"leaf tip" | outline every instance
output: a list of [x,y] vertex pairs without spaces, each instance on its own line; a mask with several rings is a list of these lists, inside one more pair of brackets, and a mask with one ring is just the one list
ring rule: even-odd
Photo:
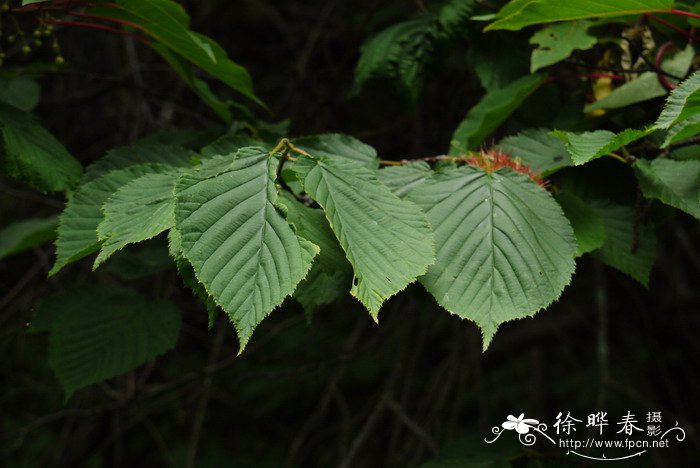
[[482,353],[487,351],[495,335],[498,328],[498,324],[494,323],[492,324],[479,324],[480,329],[482,337]]

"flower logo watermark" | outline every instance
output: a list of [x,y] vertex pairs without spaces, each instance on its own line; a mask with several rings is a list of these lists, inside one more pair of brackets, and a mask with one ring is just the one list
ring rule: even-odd
[[502,423],[502,428],[508,430],[514,430],[520,434],[527,434],[532,427],[536,427],[539,423],[539,421],[534,419],[524,419],[524,413],[522,413],[516,418],[512,415],[507,415],[507,421]]
[[[679,426],[677,420],[674,426],[664,429],[662,425],[662,414],[657,411],[646,413],[646,427],[641,427],[644,421],[639,419],[630,411],[623,415],[617,425],[622,427],[617,431],[613,430],[612,438],[602,437],[608,425],[607,412],[600,411],[587,416],[586,424],[582,431],[578,432],[577,425],[582,426],[585,420],[574,417],[570,412],[559,412],[549,434],[547,424],[541,422],[537,419],[527,418],[523,412],[517,417],[510,414],[500,426],[493,426],[491,431],[496,437],[483,439],[488,444],[494,443],[504,432],[515,432],[521,444],[528,447],[534,445],[540,435],[549,442],[558,447],[567,449],[566,455],[573,455],[592,460],[607,461],[623,460],[640,456],[650,449],[668,448],[672,442],[681,442],[685,440],[685,430]],[[604,450],[619,452],[624,450],[629,453],[612,457],[606,455]]]

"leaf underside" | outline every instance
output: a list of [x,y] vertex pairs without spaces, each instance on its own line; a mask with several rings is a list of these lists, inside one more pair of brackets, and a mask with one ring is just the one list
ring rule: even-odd
[[378,182],[374,172],[349,160],[320,158],[312,160],[306,158],[296,161],[293,167],[308,194],[323,208],[327,219],[354,269],[355,277],[351,292],[369,311],[376,321],[381,305],[385,300],[403,289],[426,271],[427,267],[434,259],[434,242],[425,216],[415,204],[399,199],[387,188]]
[[318,252],[318,247],[309,241],[297,236],[277,208],[277,189],[274,183],[278,161],[262,148],[242,148],[233,159],[219,158],[203,165],[202,170],[182,176],[176,188],[176,224],[181,236],[182,253],[192,265],[198,279],[214,299],[228,314],[237,330],[242,352],[257,324],[288,296],[293,293],[297,285],[308,273],[313,258]]
[[437,246],[437,259],[420,281],[442,306],[453,313],[476,322],[482,330],[485,350],[501,323],[532,315],[555,301],[569,282],[575,267],[574,256],[576,245],[572,229],[562,211],[549,193],[532,182],[527,176],[505,169],[489,174],[471,166],[446,168],[408,195],[425,210],[434,230]]

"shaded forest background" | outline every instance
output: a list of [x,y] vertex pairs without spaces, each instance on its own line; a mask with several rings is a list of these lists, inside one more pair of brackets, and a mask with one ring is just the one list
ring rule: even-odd
[[[439,456],[489,462],[491,452],[520,453],[506,444],[487,446],[482,439],[509,414],[523,414],[551,423],[560,411],[582,416],[602,409],[613,415],[662,411],[668,424],[676,420],[687,432],[687,440],[671,449],[650,452],[638,466],[690,466],[700,448],[697,419],[700,414],[700,340],[696,339],[700,323],[700,231],[692,218],[680,214],[660,231],[657,263],[647,290],[630,278],[584,256],[571,285],[555,305],[534,317],[504,325],[488,351],[482,354],[478,328],[440,309],[422,288],[416,284],[384,305],[378,327],[354,299],[321,309],[308,324],[300,306],[290,300],[263,323],[240,358],[234,331],[224,316],[210,331],[204,306],[182,285],[173,268],[146,279],[129,279],[120,273],[135,266],[125,258],[93,273],[84,261],[47,281],[54,247],[48,246],[0,261],[1,430],[3,456],[7,466],[363,466],[418,466]],[[256,93],[272,108],[269,114],[257,108],[258,117],[275,123],[289,118],[291,136],[327,132],[346,132],[376,147],[383,159],[406,159],[445,153],[453,129],[484,92],[472,68],[474,43],[497,42],[504,33],[474,33],[458,47],[442,52],[441,65],[434,69],[417,104],[413,106],[384,83],[352,95],[353,74],[362,41],[378,30],[419,10],[420,1],[344,1],[200,0],[183,2],[192,19],[192,28],[217,40],[253,77]],[[41,77],[42,99],[37,111],[40,120],[85,166],[111,149],[164,129],[222,129],[220,120],[188,90],[164,62],[139,42],[102,32],[66,28],[58,34],[67,64],[61,71]],[[183,311],[183,327],[176,350],[127,375],[81,391],[67,402],[46,363],[46,337],[24,332],[36,301],[70,284],[129,284],[150,297],[170,297]],[[60,212],[64,200],[35,193],[7,179],[0,181],[0,218],[4,222]],[[520,128],[550,124],[553,114],[571,99],[564,84],[542,87],[494,136],[495,140]],[[521,466],[588,466],[559,452],[539,453],[537,446],[520,457]],[[633,177],[613,162],[596,161],[589,170],[624,184]],[[160,237],[143,248],[165,251],[165,240]],[[527,70],[527,51],[514,46],[502,54],[523,54]]]

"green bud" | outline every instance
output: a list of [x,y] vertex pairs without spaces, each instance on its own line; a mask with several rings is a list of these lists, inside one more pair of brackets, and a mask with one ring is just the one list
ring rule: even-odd
[[21,50],[22,50],[22,53],[27,54],[29,54],[31,51],[31,47],[28,45],[24,45]]
[[65,58],[59,55],[55,59],[55,63],[58,65],[63,65],[65,62]]

